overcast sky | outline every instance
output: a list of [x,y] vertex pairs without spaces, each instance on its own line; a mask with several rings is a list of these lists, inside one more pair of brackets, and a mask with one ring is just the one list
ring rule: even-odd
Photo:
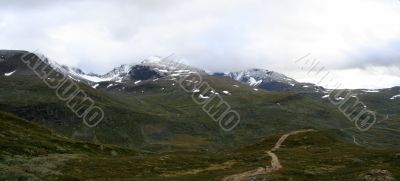
[[[173,53],[183,58],[185,63],[210,71],[235,71],[250,68],[262,68],[280,72],[300,81],[317,82],[322,77],[309,72],[304,64],[313,60],[320,63],[316,66],[322,68],[332,76],[330,80],[342,83],[343,87],[354,88],[379,88],[400,85],[400,1],[396,0],[131,0],[80,0],[14,0],[0,0],[0,49],[11,49],[38,50],[52,59],[61,63],[79,67],[88,72],[103,73],[123,63],[137,63],[149,56],[167,56]],[[296,63],[295,61],[308,54],[307,58]]]

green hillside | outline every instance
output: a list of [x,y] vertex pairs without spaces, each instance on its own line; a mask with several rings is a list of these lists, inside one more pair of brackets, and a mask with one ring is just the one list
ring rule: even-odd
[[[139,152],[108,145],[98,145],[83,142],[61,136],[51,131],[19,118],[5,113],[0,113],[1,134],[0,173],[1,180],[16,179],[27,180],[40,180],[44,179],[57,180],[205,180],[220,180],[226,176],[244,172],[268,165],[271,160],[266,154],[265,150],[270,150],[281,135],[275,135],[255,144],[232,150],[213,153],[201,151],[179,151],[154,154]],[[314,180],[318,179],[329,180],[366,180],[366,178],[400,178],[400,150],[387,148],[368,148],[356,146],[338,141],[325,133],[330,131],[317,131],[290,136],[276,152],[283,166],[282,170],[266,175],[258,175],[258,179],[279,180]]]
[[47,129],[23,119],[7,113],[0,112],[0,180],[33,180],[54,179],[62,175],[59,168],[63,166],[68,160],[72,160],[84,157],[88,155],[95,156],[101,156],[112,155],[116,153],[123,155],[138,155],[138,152],[110,145],[98,145],[81,141],[63,136],[51,130]]
[[190,94],[186,93],[173,80],[148,81],[138,85],[129,84],[125,85],[127,91],[119,91],[117,87],[110,87],[106,89],[107,82],[102,87],[95,89],[84,84],[79,84],[80,88],[86,92],[105,112],[105,118],[96,128],[88,128],[65,106],[65,102],[58,100],[54,90],[50,89],[38,79],[22,75],[16,75],[9,77],[0,77],[0,110],[6,111],[36,122],[62,133],[66,136],[73,137],[88,141],[119,145],[132,148],[142,148],[146,150],[173,150],[200,149],[216,150],[240,146],[245,143],[254,143],[266,136],[292,130],[304,128],[327,129],[337,129],[350,127],[353,125],[337,111],[315,100],[293,93],[284,93],[261,91],[256,91],[244,85],[234,86],[238,83],[226,78],[208,76],[203,78],[217,91],[221,92],[225,90],[229,91],[232,95],[222,95],[223,99],[228,102],[234,110],[238,111],[241,117],[241,123],[231,132],[225,132],[201,109],[201,105],[194,103]]

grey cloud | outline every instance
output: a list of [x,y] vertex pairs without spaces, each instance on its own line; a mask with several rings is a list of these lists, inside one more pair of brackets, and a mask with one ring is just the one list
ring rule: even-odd
[[[60,0],[19,0],[15,1],[1,0],[0,3],[0,9],[12,10],[11,9],[26,11],[24,10],[37,9],[48,7],[51,7],[58,4],[65,2],[66,1]],[[71,0],[70,2],[74,1],[78,1],[76,0]]]
[[366,69],[369,66],[388,66],[386,67],[394,66],[400,68],[400,39],[394,40],[380,46],[372,45],[367,45],[361,48],[354,52],[349,52],[348,62],[339,68],[355,68],[357,67]]
[[[310,52],[325,66],[330,69],[342,69],[363,68],[367,65],[386,66],[399,66],[399,41],[394,41],[400,38],[400,11],[394,7],[400,4],[378,0],[338,0],[323,3],[319,0],[294,1],[290,0],[275,1],[269,0],[195,0],[191,1],[169,0],[51,0],[28,0],[10,1],[0,0],[0,49],[19,49],[34,50],[38,49],[51,58],[62,63],[81,67],[87,71],[103,73],[122,63],[136,63],[151,55],[166,56],[175,53],[184,58],[187,63],[212,71],[229,71],[257,67],[289,73],[298,70],[293,60]],[[344,41],[342,35],[348,31],[351,41]],[[370,8],[374,8],[375,14],[371,15]],[[338,9],[343,13],[337,14]]]

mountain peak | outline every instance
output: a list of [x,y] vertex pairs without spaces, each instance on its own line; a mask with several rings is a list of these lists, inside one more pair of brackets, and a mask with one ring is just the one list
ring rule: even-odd
[[147,80],[147,79],[182,75],[186,73],[201,73],[205,74],[205,71],[203,70],[188,66],[179,62],[180,58],[173,54],[164,58],[157,56],[152,56],[145,59],[138,64],[124,64],[119,66],[115,68],[109,72],[103,75],[89,74],[79,73],[83,79],[88,80],[92,82],[111,81],[120,82],[128,80]]
[[294,84],[298,83],[297,81],[282,74],[264,69],[263,69],[254,68],[246,70],[237,72],[232,72],[227,74],[228,77],[230,77],[235,80],[249,84],[251,86],[257,86],[263,83],[278,82],[288,84]]
[[143,64],[156,64],[161,62],[162,60],[163,62],[163,58],[158,56],[151,56],[147,58],[140,63]]
[[149,57],[143,61],[142,61],[140,65],[145,66],[147,66],[162,70],[163,71],[167,71],[180,70],[189,69],[194,70],[194,69],[198,70],[197,68],[191,67],[180,62],[181,58],[180,58],[174,54],[169,55],[169,56],[162,58],[158,56],[153,56]]

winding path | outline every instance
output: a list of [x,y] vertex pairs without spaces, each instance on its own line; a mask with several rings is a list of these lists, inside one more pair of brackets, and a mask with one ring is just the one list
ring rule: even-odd
[[263,175],[276,171],[277,171],[284,167],[280,164],[280,162],[278,156],[274,153],[273,152],[279,149],[282,144],[289,136],[307,132],[316,131],[312,129],[307,129],[303,130],[293,131],[284,135],[282,135],[275,145],[271,150],[265,152],[271,157],[271,166],[267,166],[264,168],[261,167],[254,170],[249,171],[229,176],[223,178],[222,181],[243,181],[252,180],[252,178],[254,178],[259,175]]

